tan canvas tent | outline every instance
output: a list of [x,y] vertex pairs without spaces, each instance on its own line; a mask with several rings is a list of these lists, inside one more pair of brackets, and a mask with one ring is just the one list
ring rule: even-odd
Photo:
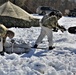
[[3,16],[8,16],[22,19],[29,21],[31,19],[36,18],[34,16],[28,13],[21,8],[16,5],[15,5],[9,1],[5,3],[1,6],[0,7],[0,15]]
[[[28,13],[29,13],[24,10],[16,5],[14,5],[13,3],[10,2],[10,1],[7,1],[7,2],[0,6],[0,19],[1,20],[0,23],[3,23],[4,25],[7,25],[8,24],[9,25],[9,23],[10,23],[10,25],[14,25],[14,26],[22,26],[22,25],[26,27],[26,25],[30,23],[30,24],[33,23],[37,21],[38,22],[39,19],[36,18],[36,17]],[[20,25],[19,21],[22,22],[24,24]],[[11,18],[13,18],[11,19]],[[18,20],[19,19],[19,21]],[[10,23],[10,22],[12,22]],[[11,24],[11,23],[13,23]],[[16,23],[14,24],[14,23]],[[15,24],[17,24],[15,25]],[[5,20],[5,21],[4,20]],[[9,22],[9,23],[8,22]],[[30,22],[31,22],[31,23]],[[19,24],[18,24],[19,23]],[[33,24],[32,25],[33,25]]]

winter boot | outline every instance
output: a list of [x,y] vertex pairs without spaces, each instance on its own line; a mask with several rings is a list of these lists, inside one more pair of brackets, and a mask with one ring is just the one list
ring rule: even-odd
[[3,50],[5,53],[5,47],[3,45]]
[[4,56],[4,51],[2,51],[1,53],[0,51],[0,55]]
[[37,48],[38,45],[36,43],[33,47],[33,48]]
[[55,48],[56,47],[49,46],[49,50],[51,50]]

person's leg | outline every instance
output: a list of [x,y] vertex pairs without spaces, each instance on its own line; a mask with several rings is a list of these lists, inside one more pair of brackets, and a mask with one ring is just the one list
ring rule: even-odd
[[3,46],[4,48],[3,43],[3,38],[0,38],[0,54],[3,55],[4,55],[4,51]]
[[34,48],[37,48],[38,44],[41,43],[42,39],[44,38],[46,33],[43,27],[41,27],[41,32],[38,38],[35,43]]
[[5,50],[3,46],[3,51],[0,52],[0,55],[4,56],[4,50]]
[[48,38],[49,46],[49,48],[50,50],[54,48],[53,45],[53,34],[52,29],[46,28],[46,34]]
[[5,47],[3,45],[3,52],[5,52]]

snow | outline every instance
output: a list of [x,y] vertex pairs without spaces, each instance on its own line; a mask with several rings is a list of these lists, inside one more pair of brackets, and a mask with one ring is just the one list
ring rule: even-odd
[[[76,75],[76,36],[75,34],[71,34],[66,31],[63,33],[59,30],[58,32],[53,32],[53,37],[54,45],[56,48],[54,50],[48,51],[48,49],[44,50],[45,49],[30,49],[30,52],[28,53],[24,53],[19,55],[15,53],[9,54],[5,53],[5,56],[1,56],[0,54],[0,75]],[[32,27],[30,28],[10,28],[10,30],[14,31],[16,35],[15,36],[14,38],[15,40],[18,44],[25,43],[29,45],[29,46],[33,46],[36,40],[40,33],[41,28],[39,27]],[[76,24],[76,18],[70,17],[64,17],[64,16],[58,21],[60,25],[64,25],[67,29],[71,26],[75,26]],[[38,45],[41,47],[48,47],[47,36],[43,39],[43,40],[41,44]],[[10,40],[8,37],[7,39],[8,43]]]

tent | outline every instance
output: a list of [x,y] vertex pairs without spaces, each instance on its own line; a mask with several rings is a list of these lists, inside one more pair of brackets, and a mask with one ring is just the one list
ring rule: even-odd
[[[9,1],[6,2],[2,5],[0,7],[0,23],[4,24],[6,27],[13,27],[11,26],[17,27],[15,26],[20,27],[30,27],[31,25],[32,24],[33,25],[32,23],[36,23],[34,25],[36,24],[36,25],[39,24],[38,21],[39,19],[36,17],[30,14],[18,6],[14,4]],[[22,23],[22,24],[21,25],[21,23]]]

